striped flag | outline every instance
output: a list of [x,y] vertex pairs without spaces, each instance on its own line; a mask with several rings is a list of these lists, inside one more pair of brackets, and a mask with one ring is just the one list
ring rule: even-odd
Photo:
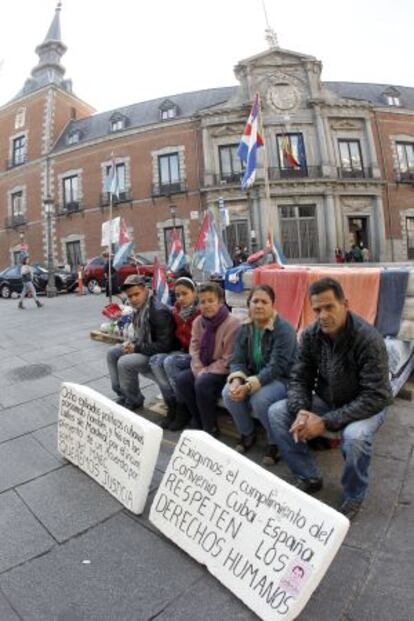
[[226,248],[219,234],[212,214],[208,212],[204,219],[196,245],[193,263],[195,267],[207,273],[224,275],[227,269],[232,266],[232,261]]
[[117,169],[116,164],[114,160],[112,160],[108,173],[105,180],[105,191],[113,195],[114,196],[119,197],[120,189],[119,178]]
[[269,231],[267,236],[266,247],[267,252],[272,254],[275,261],[282,268],[286,262],[286,258],[284,257],[283,252],[279,249],[275,243],[273,238],[273,234]]
[[256,173],[257,149],[264,144],[263,140],[258,131],[259,99],[259,95],[256,94],[252,109],[245,127],[237,153],[240,159],[245,165],[245,169],[241,184],[242,190],[246,190],[254,184]]
[[174,228],[171,235],[171,246],[170,253],[167,266],[169,271],[176,273],[179,269],[184,267],[187,262],[180,238],[176,229]]
[[156,297],[158,301],[164,304],[168,304],[169,298],[169,291],[167,281],[166,271],[165,266],[160,265],[157,256],[154,259],[154,268],[152,284],[152,288]]
[[301,165],[299,161],[299,157],[294,154],[289,138],[286,134],[282,141],[282,148],[283,156],[284,160],[288,167],[299,168]]

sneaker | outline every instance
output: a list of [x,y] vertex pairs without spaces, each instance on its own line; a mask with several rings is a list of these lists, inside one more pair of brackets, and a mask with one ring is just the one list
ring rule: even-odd
[[262,464],[267,466],[271,466],[276,464],[280,459],[277,446],[275,445],[269,445],[265,454],[262,460]]
[[126,401],[125,397],[121,396],[120,396],[114,400],[116,404],[123,406],[125,406],[126,402]]
[[36,300],[37,307],[41,308],[42,306],[43,308],[43,304],[41,302],[37,301]]
[[295,487],[301,491],[311,495],[321,490],[323,486],[323,480],[320,478],[310,478],[306,479],[296,479]]
[[240,439],[238,444],[236,445],[235,450],[239,453],[243,454],[245,453],[253,447],[256,442],[257,437],[256,430],[251,433],[246,435],[242,435]]
[[143,409],[144,405],[144,400],[143,400],[139,403],[133,404],[127,401],[125,401],[124,407],[129,410],[133,412],[135,412],[138,410]]
[[23,306],[24,305],[19,303],[18,306],[19,309],[25,309],[25,307]]
[[355,518],[361,508],[362,502],[361,500],[353,499],[348,499],[343,502],[338,509],[338,511],[347,517],[351,522]]

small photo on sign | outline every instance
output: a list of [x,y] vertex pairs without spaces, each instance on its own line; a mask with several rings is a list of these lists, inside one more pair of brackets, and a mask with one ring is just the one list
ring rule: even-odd
[[300,491],[202,431],[184,431],[178,442],[151,507],[150,520],[161,532],[196,560],[206,566],[209,571],[262,619],[268,621],[296,619],[327,570],[341,545],[349,528],[349,520],[333,509]]

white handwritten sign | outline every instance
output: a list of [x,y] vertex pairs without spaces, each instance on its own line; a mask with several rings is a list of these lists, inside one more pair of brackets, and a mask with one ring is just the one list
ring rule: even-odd
[[144,509],[162,438],[162,430],[156,425],[116,404],[109,399],[88,387],[71,383],[63,383],[61,388],[58,427],[58,449],[63,456],[88,474],[133,513],[140,514]]
[[205,564],[210,572],[264,620],[293,619],[300,613],[334,558],[349,528],[349,521],[336,511],[295,488],[201,431],[186,431],[181,436],[151,507],[150,520],[160,531],[199,562]]

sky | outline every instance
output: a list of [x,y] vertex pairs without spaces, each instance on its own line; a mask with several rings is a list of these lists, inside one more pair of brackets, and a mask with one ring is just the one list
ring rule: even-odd
[[[65,77],[73,80],[73,92],[101,112],[137,102],[189,91],[237,84],[232,70],[237,62],[268,49],[264,38],[265,20],[262,0],[67,0],[63,0],[61,16],[62,41],[69,47],[61,63],[66,67]],[[323,62],[322,80],[362,82],[414,86],[412,51],[412,26],[414,22],[414,0],[349,0],[345,3],[337,0],[264,0],[270,25],[276,31],[280,47],[314,56]],[[37,62],[35,47],[43,41],[54,14],[57,0],[0,0],[0,106],[17,94]]]

